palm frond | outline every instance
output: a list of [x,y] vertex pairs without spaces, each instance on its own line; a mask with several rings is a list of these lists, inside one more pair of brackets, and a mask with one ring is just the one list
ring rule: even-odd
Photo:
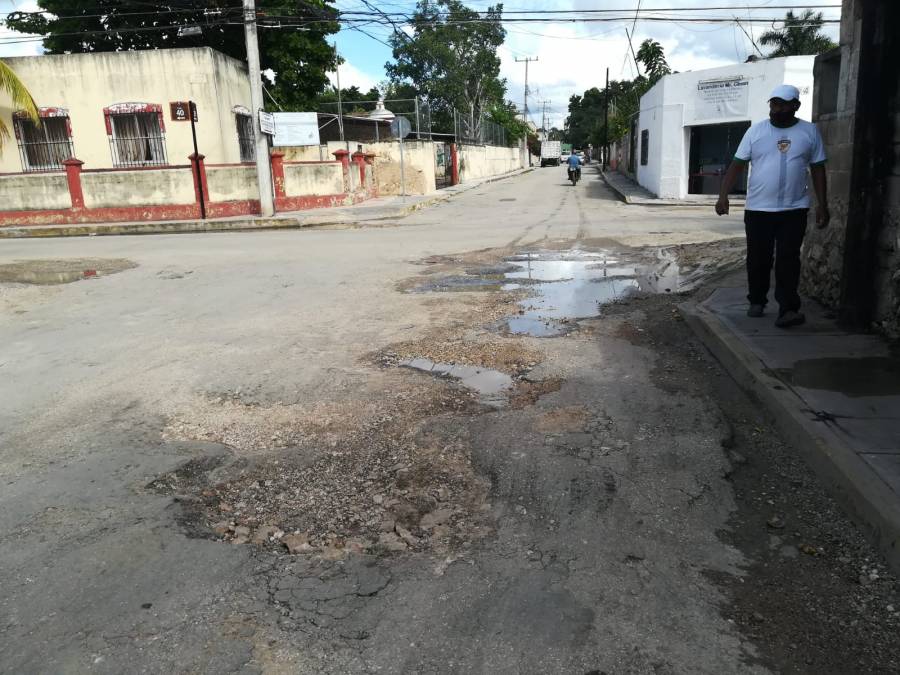
[[[0,60],[0,94],[6,92],[12,100],[13,111],[21,111],[29,119],[39,125],[40,119],[36,103],[23,83],[6,63]],[[9,137],[9,129],[0,121],[0,137]]]

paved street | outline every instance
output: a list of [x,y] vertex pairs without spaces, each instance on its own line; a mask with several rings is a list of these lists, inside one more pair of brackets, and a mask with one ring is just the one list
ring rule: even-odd
[[0,284],[0,672],[551,673],[889,672],[899,669],[897,582],[804,466],[693,337],[678,316],[674,292],[701,296],[717,283],[740,281],[742,212],[718,219],[708,209],[621,204],[588,166],[576,188],[551,167],[489,184],[393,223],[290,231],[1,241],[0,262],[66,259],[99,275],[57,285]]

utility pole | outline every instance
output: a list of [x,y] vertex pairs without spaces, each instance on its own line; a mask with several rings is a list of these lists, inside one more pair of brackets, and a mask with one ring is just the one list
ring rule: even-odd
[[251,106],[253,113],[253,122],[258,188],[260,200],[260,212],[262,216],[272,216],[274,212],[274,201],[268,138],[261,131],[259,123],[259,113],[264,107],[257,35],[255,0],[243,0],[244,22],[247,57],[250,84]]
[[607,66],[606,71],[606,84],[604,102],[604,114],[605,118],[604,133],[603,166],[604,170],[609,168],[609,101],[610,94],[609,89],[609,69]]
[[524,91],[523,114],[523,121],[527,122],[528,109],[527,104],[529,90],[528,85],[528,77],[529,63],[539,61],[538,57],[527,57],[523,59],[516,57],[515,62],[525,62],[525,82]]
[[[335,40],[335,50],[336,60],[335,67],[338,110],[338,117],[339,139],[341,142],[345,142],[342,107],[342,94],[341,89],[339,67],[340,69],[340,57],[337,51],[337,43]],[[376,124],[376,132],[377,130],[377,122]]]
[[549,140],[549,132],[547,128],[547,125],[549,121],[548,107],[551,102],[550,100],[542,100],[542,127],[543,136],[542,140]]
[[527,57],[523,59],[516,57],[514,62],[525,62],[525,82],[524,91],[523,114],[523,121],[526,126],[526,133],[524,145],[525,150],[524,150],[528,158],[528,165],[531,166],[531,154],[528,148],[528,135],[527,131],[528,113],[527,103],[529,90],[528,89],[528,67],[530,62],[534,61],[538,61],[538,57]]

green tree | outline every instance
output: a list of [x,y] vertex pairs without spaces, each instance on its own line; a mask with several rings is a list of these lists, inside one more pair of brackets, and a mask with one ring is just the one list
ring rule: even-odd
[[434,129],[452,129],[453,109],[462,113],[471,133],[479,134],[482,116],[494,106],[503,104],[506,89],[505,82],[499,77],[500,61],[496,51],[504,43],[505,31],[501,23],[502,3],[481,12],[470,9],[459,0],[418,0],[410,22],[412,36],[397,30],[390,39],[395,62],[386,64],[385,69],[393,85],[410,84],[430,105]]
[[672,72],[666,60],[663,48],[659,42],[649,39],[645,39],[641,44],[636,55],[637,60],[641,62],[644,66],[651,86],[664,76]]
[[832,40],[820,32],[823,24],[823,16],[821,12],[816,13],[812,10],[805,10],[799,17],[791,11],[786,12],[783,29],[767,31],[760,38],[760,44],[767,46],[774,46],[773,50],[767,57],[777,57],[801,55],[815,55],[831,49],[837,46]]
[[[14,112],[23,112],[27,118],[37,124],[41,123],[35,102],[25,86],[8,65],[0,60],[0,94],[6,94],[11,101],[11,107]],[[0,149],[2,149],[4,139],[10,137],[10,130],[0,118]]]
[[[341,88],[341,101],[344,114],[368,112],[374,109],[374,104],[382,97],[378,88],[374,87],[364,93],[355,85],[348,88]],[[331,87],[317,97],[317,106],[320,111],[336,113],[338,97],[336,88]]]
[[487,118],[492,122],[504,128],[506,132],[507,143],[511,145],[532,133],[524,120],[520,118],[516,105],[509,100],[502,104],[497,104],[492,107],[488,113]]
[[[50,54],[208,46],[242,61],[247,60],[240,2],[233,0],[36,0],[42,12],[14,12],[7,17],[7,26],[17,32],[44,35],[43,46]],[[337,12],[329,0],[266,0],[258,15],[260,59],[265,85],[271,96],[287,109],[308,109],[328,83],[326,73],[334,69],[337,55],[325,37],[338,31]],[[203,32],[199,35],[185,33],[184,28],[198,26]]]

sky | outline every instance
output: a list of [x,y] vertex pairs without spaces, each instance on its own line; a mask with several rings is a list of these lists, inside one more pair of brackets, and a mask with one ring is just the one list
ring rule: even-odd
[[[500,49],[501,75],[507,82],[507,98],[522,107],[525,81],[525,64],[515,59],[538,58],[529,64],[529,116],[539,127],[545,100],[551,125],[562,126],[570,97],[592,87],[603,88],[607,67],[611,79],[630,79],[636,76],[625,30],[633,31],[634,49],[647,37],[661,42],[671,68],[682,72],[743,62],[755,50],[745,30],[756,39],[772,25],[760,21],[783,17],[788,6],[801,8],[827,4],[831,8],[820,8],[826,19],[840,19],[840,0],[506,0],[503,10],[566,10],[621,9],[626,21],[603,23],[508,23],[506,43]],[[385,26],[368,26],[365,33],[345,28],[332,38],[345,62],[340,69],[341,86],[355,85],[364,91],[386,80],[384,65],[393,57],[386,43],[393,29]],[[706,24],[668,21],[656,22],[641,18],[654,16],[653,9],[692,8],[696,10],[681,15],[738,18],[742,23]],[[0,56],[16,56],[40,53],[40,43],[3,44],[3,38],[10,34],[0,25]],[[388,12],[400,11],[410,13],[415,7],[415,0],[374,0],[373,4]],[[15,10],[26,11],[37,9],[35,0],[0,0],[0,16]],[[360,0],[335,0],[334,5],[340,10],[368,10]],[[465,0],[470,8],[483,10],[497,2],[486,0]],[[838,25],[827,25],[824,32],[837,42]],[[710,6],[729,9],[711,11]]]

